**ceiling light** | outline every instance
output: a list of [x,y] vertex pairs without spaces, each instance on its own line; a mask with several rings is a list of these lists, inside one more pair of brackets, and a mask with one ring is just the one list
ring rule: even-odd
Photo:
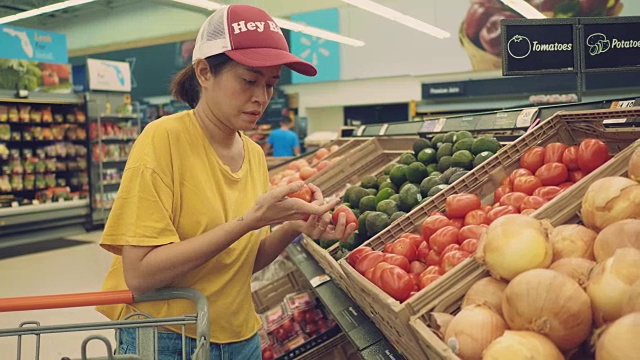
[[341,0],[344,2],[370,12],[397,22],[404,25],[426,33],[438,38],[443,39],[451,37],[450,33],[446,31],[424,22],[372,1],[368,0]]
[[[282,28],[288,29],[292,31],[299,32],[320,38],[356,47],[360,47],[366,44],[362,41],[347,37],[333,32],[291,21],[280,18],[274,17],[275,22]],[[171,1],[205,9],[211,11],[219,9],[225,5],[206,0],[173,0]]]
[[547,17],[540,12],[531,5],[523,0],[501,0],[501,2],[513,9],[515,11],[519,13],[524,17],[530,19],[543,19]]
[[96,0],[69,0],[38,8],[26,11],[13,15],[0,18],[0,24],[7,23],[52,12],[58,11],[67,8],[75,6],[85,4]]

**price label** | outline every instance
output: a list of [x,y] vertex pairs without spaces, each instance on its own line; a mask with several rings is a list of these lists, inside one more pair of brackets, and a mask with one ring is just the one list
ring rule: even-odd
[[516,127],[520,128],[529,127],[536,116],[539,110],[538,108],[532,108],[528,109],[525,109],[521,111],[516,120]]
[[[635,104],[635,100],[630,100],[626,101],[613,101],[610,107],[612,109],[619,109],[633,107]],[[604,125],[605,124],[625,123],[627,120],[626,118],[619,118],[617,119],[608,119],[603,121]]]
[[446,123],[447,119],[445,118],[441,118],[437,120],[434,130],[434,132],[438,132],[442,131],[442,130]]
[[324,274],[317,276],[309,280],[310,284],[315,288],[322,284],[323,284],[331,280],[331,279],[327,274]]

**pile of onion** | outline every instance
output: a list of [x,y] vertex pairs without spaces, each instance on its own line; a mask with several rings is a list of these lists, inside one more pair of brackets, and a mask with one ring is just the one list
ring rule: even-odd
[[613,256],[598,264],[593,270],[588,284],[586,290],[592,302],[594,317],[598,325],[617,320],[623,313],[623,306],[627,300],[632,289],[632,285],[640,279],[640,250],[628,247],[616,250]]
[[510,282],[504,292],[503,307],[503,315],[511,330],[527,330],[536,332],[546,336],[562,351],[569,351],[576,348],[591,334],[592,326],[592,320],[591,303],[589,297],[581,287],[571,278],[558,272],[547,269],[533,269],[520,274]]
[[639,148],[635,150],[630,159],[628,167],[628,174],[630,179],[640,182],[640,146]]
[[596,263],[594,261],[582,258],[563,258],[551,264],[550,269],[561,273],[571,278],[578,283],[581,287],[585,288],[589,280],[590,274]]
[[640,280],[637,280],[632,286],[625,301],[624,302],[622,308],[622,315],[624,315],[635,312],[640,312]]
[[454,317],[446,328],[444,340],[451,350],[463,360],[478,360],[482,359],[482,353],[489,345],[494,340],[502,335],[506,329],[506,325],[503,318],[487,307],[482,305],[471,305],[464,308]]
[[606,177],[595,181],[589,186],[583,199],[581,211],[583,221],[586,226],[598,232],[610,225],[618,221],[626,219],[636,219],[640,218],[640,184],[628,178],[622,177]]
[[549,237],[553,250],[553,262],[565,258],[582,258],[594,260],[594,242],[598,234],[582,225],[574,224],[561,225],[556,227],[550,232]]
[[618,221],[603,229],[596,237],[594,245],[594,252],[596,261],[601,262],[607,259],[613,255],[618,248],[631,247],[640,249],[640,220],[636,219],[627,219],[625,220]]
[[624,316],[607,326],[598,339],[596,343],[596,349],[595,360],[622,359],[637,359],[640,353],[640,341],[638,341],[638,334],[640,334],[640,312],[635,312]]
[[504,289],[508,286],[506,282],[489,277],[486,277],[474,283],[465,295],[462,301],[461,308],[464,308],[471,305],[483,305],[488,307],[502,317],[502,300]]
[[483,354],[483,360],[527,359],[564,360],[564,356],[548,338],[537,333],[529,331],[521,331],[507,330],[502,336],[492,342]]
[[534,268],[546,268],[551,264],[553,253],[552,247],[548,239],[550,225],[526,215],[516,214],[510,214],[499,218],[493,222],[483,234],[476,255],[476,259],[485,263],[494,278],[510,280],[514,278],[519,274]]

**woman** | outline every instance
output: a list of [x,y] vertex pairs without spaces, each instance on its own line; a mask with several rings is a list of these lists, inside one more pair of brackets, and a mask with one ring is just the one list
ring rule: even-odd
[[[269,191],[268,172],[263,150],[240,132],[252,129],[267,106],[279,77],[281,64],[310,77],[317,73],[314,67],[290,54],[285,38],[271,17],[264,10],[244,5],[231,5],[218,10],[205,21],[200,30],[193,53],[192,65],[176,76],[173,85],[174,96],[190,104],[193,110],[161,118],[149,124],[137,140],[128,160],[118,195],[105,227],[101,245],[116,255],[103,287],[104,290],[130,289],[136,295],[167,287],[185,287],[197,289],[208,298],[211,327],[211,359],[261,359],[260,343],[257,334],[260,323],[250,297],[250,279],[252,274],[268,265],[301,233],[320,239],[347,239],[355,230],[354,225],[346,226],[343,215],[335,225],[330,224],[329,212],[340,200],[326,204],[319,189],[311,185],[314,200],[310,203],[287,195],[302,189],[303,183],[295,183]],[[97,307],[99,311],[112,319],[120,319],[139,311],[160,318],[194,313],[194,307],[183,299],[139,304]],[[182,350],[180,326],[165,328],[159,336],[160,359],[172,359]],[[122,329],[120,345],[122,353],[136,353],[135,329]],[[195,340],[189,339],[186,350],[190,356],[195,347]],[[187,327],[187,336],[195,338],[195,329]],[[271,234],[268,226],[283,223]]]

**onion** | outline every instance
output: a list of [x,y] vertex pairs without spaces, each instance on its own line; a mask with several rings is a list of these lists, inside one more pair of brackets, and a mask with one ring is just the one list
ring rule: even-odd
[[623,302],[622,309],[622,315],[624,315],[635,312],[640,312],[640,281],[636,281],[632,286],[625,301]]
[[508,284],[503,281],[497,280],[491,277],[486,277],[474,283],[464,296],[461,307],[464,308],[468,306],[476,304],[479,305],[485,305],[502,317],[502,298],[504,290]]
[[432,312],[428,314],[428,324],[429,328],[435,331],[443,338],[447,328],[453,319],[454,317],[453,315],[446,313]]
[[564,258],[553,263],[549,268],[551,270],[557,271],[575,280],[581,287],[585,288],[588,282],[590,275],[590,273],[596,264],[594,261],[582,258]]
[[635,181],[639,181],[640,183],[640,147],[634,151],[629,161],[628,170],[628,172],[629,178]]
[[549,269],[533,269],[519,275],[511,281],[505,290],[503,302],[503,315],[511,330],[531,330],[546,336],[562,351],[569,351],[579,346],[591,333],[592,318],[591,305],[589,298],[583,289],[573,280],[569,277]]
[[630,293],[632,285],[640,279],[640,250],[628,247],[616,250],[613,256],[605,261],[598,264],[593,270],[587,288],[587,292],[593,304],[594,317],[598,325],[618,319],[622,314],[622,307]]
[[632,247],[640,249],[640,220],[636,219],[627,219],[613,223],[602,230],[598,235],[594,243],[594,251],[596,262],[601,262],[612,256],[617,249],[627,247]]
[[638,340],[638,334],[640,334],[640,312],[636,312],[624,316],[614,322],[606,328],[599,338],[596,343],[595,360],[616,360],[637,359],[640,352],[640,343]]
[[503,334],[506,329],[506,325],[503,319],[497,314],[487,307],[482,305],[472,305],[463,309],[456,315],[447,328],[445,335],[445,342],[452,350],[456,354],[463,360],[481,359],[483,350],[494,340]]
[[526,360],[533,359],[556,360],[564,360],[564,357],[552,341],[546,337],[535,332],[507,330],[503,335],[492,342],[483,354],[483,360]]
[[589,186],[583,199],[581,212],[583,221],[586,226],[598,232],[610,225],[621,220],[633,218],[640,218],[640,184],[630,179],[623,177],[606,177],[595,181]]
[[544,223],[529,216],[518,214],[509,214],[496,219],[483,234],[476,257],[480,262],[484,262],[494,278],[510,280],[525,271],[535,268],[547,268],[551,263],[553,253],[551,245],[548,240],[548,226]]
[[553,262],[563,258],[571,258],[573,257],[594,260],[593,248],[594,240],[598,234],[582,225],[574,224],[556,226],[549,234],[549,240],[553,249]]

